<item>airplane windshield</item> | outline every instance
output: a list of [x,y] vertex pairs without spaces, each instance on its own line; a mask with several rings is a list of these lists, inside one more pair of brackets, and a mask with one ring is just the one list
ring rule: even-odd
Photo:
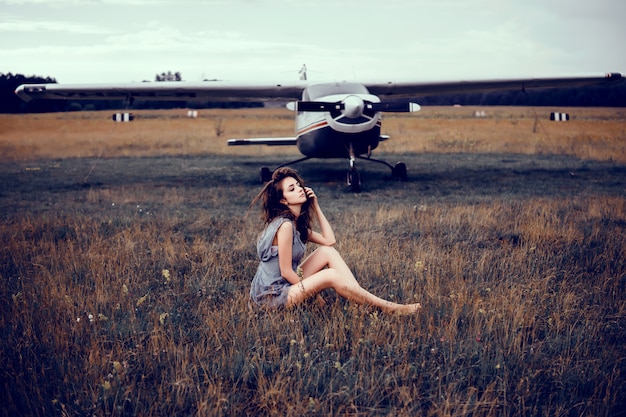
[[318,99],[318,98],[336,94],[369,94],[367,88],[361,84],[352,82],[343,82],[339,83],[327,83],[313,84],[307,87],[303,95],[303,100],[309,101]]

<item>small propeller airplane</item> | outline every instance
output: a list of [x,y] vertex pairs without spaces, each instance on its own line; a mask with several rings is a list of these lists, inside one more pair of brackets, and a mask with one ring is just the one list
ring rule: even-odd
[[[361,191],[361,179],[355,163],[357,159],[383,164],[390,168],[393,178],[407,179],[407,168],[403,162],[393,166],[385,161],[372,158],[371,154],[388,136],[381,134],[381,114],[385,112],[415,112],[420,110],[420,105],[410,100],[420,96],[474,92],[509,91],[539,88],[573,87],[587,85],[606,85],[623,79],[620,73],[574,77],[498,79],[489,80],[429,82],[394,82],[390,81],[362,83],[349,81],[312,83],[307,81],[306,66],[300,70],[300,80],[292,83],[240,83],[225,81],[186,82],[182,81],[126,84],[25,84],[18,87],[15,93],[24,100],[41,99],[89,100],[100,99],[108,100],[123,99],[132,105],[134,100],[144,100],[281,101],[292,100],[287,103],[287,107],[296,113],[295,122],[295,137],[229,139],[228,146],[255,145],[282,146],[296,146],[304,157],[282,164],[279,168],[313,158],[342,158],[348,160],[347,185],[354,191]],[[268,181],[271,177],[271,170],[264,166],[261,170],[261,181]]]

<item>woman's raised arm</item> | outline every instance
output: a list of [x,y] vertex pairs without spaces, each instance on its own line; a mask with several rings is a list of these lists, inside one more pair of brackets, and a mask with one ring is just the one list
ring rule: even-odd
[[318,244],[326,246],[333,246],[337,242],[332,228],[321,208],[317,197],[312,189],[306,186],[305,190],[307,197],[311,200],[315,215],[317,217],[321,232],[310,231],[309,236],[309,241]]

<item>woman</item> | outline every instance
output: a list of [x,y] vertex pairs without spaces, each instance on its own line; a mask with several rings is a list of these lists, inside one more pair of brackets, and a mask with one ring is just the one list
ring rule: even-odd
[[[317,295],[325,289],[332,288],[342,297],[355,302],[376,307],[385,312],[408,314],[415,313],[421,308],[420,304],[398,304],[380,298],[370,293],[361,287],[340,255],[333,247],[335,240],[334,232],[321,209],[314,191],[306,186],[297,172],[289,168],[280,168],[274,172],[272,178],[251,204],[261,200],[266,227],[257,243],[257,251],[261,261],[256,274],[252,282],[250,294],[252,301],[258,305],[277,308],[289,308]],[[320,245],[300,264],[304,255],[307,241]],[[320,232],[310,230],[313,216],[317,218],[320,228]]]

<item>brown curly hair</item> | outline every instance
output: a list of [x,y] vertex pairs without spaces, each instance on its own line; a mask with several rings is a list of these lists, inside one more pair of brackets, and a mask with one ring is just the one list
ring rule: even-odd
[[261,200],[262,217],[266,225],[278,217],[284,217],[296,223],[296,229],[300,233],[300,237],[303,242],[307,242],[312,220],[312,214],[311,205],[309,200],[303,204],[301,212],[297,219],[289,207],[281,202],[283,198],[283,193],[281,183],[285,178],[290,177],[295,179],[304,189],[304,180],[293,168],[283,167],[274,171],[270,180],[253,200],[251,206]]

